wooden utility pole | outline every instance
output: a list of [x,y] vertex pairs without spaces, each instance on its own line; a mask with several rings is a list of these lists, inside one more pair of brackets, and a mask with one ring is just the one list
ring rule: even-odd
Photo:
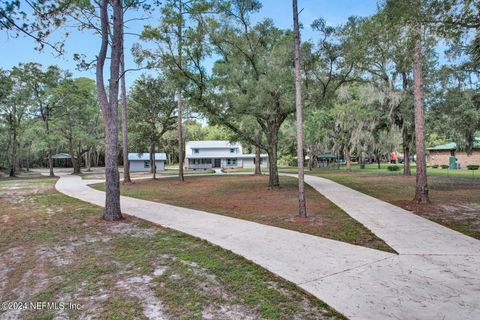
[[304,166],[303,143],[303,116],[302,111],[301,88],[301,72],[300,37],[298,15],[298,7],[297,0],[293,0],[293,10],[294,32],[295,65],[295,92],[296,116],[297,138],[297,152],[298,174],[298,186],[299,208],[299,216],[303,217],[307,216],[305,195],[304,176]]

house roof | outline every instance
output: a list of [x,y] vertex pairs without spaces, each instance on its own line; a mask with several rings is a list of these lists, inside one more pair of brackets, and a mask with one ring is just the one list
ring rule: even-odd
[[[457,144],[453,142],[448,143],[444,144],[429,148],[426,149],[432,151],[453,150],[456,150],[457,148]],[[475,149],[480,149],[480,137],[476,137],[474,140],[473,147]]]
[[52,158],[55,159],[70,159],[71,157],[71,155],[67,153],[60,153],[53,155]]
[[318,155],[318,158],[327,158],[336,159],[337,157],[336,155],[332,154],[322,154]]
[[[133,161],[149,161],[150,159],[150,153],[146,152],[147,153],[129,153],[128,156],[128,160]],[[155,160],[166,160],[166,154],[164,153],[155,153]]]
[[203,141],[188,141],[186,144],[187,147],[194,148],[226,148],[241,147],[240,143],[236,142],[225,141],[219,140],[205,140]]

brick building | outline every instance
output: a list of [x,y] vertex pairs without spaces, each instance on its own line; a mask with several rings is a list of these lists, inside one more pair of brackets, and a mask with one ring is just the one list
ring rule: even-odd
[[457,159],[457,162],[463,170],[467,165],[476,164],[480,165],[480,137],[475,138],[475,139],[473,150],[471,155],[468,155],[466,152],[457,150],[456,143],[449,143],[437,146],[430,148],[426,148],[429,152],[428,160],[429,164],[434,165],[449,165],[449,158],[454,155]]

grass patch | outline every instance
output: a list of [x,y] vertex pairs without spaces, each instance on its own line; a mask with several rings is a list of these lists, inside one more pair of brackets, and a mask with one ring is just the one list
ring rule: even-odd
[[[315,235],[390,252],[395,252],[390,247],[370,231],[312,188],[306,185],[307,209],[310,216],[306,219],[298,219],[297,179],[289,177],[281,177],[281,188],[267,188],[268,176],[257,176],[223,175],[219,176],[191,177],[182,182],[175,179],[165,179],[136,181],[134,185],[121,185],[121,191],[122,195],[220,214]],[[94,188],[104,191],[104,184],[96,184]]]
[[113,223],[101,220],[102,209],[58,193],[53,188],[56,179],[43,179],[43,182],[11,181],[3,185],[0,194],[0,221],[2,228],[0,236],[0,284],[2,301],[36,301],[59,302],[80,304],[80,310],[32,310],[0,312],[2,318],[46,319],[61,318],[140,319],[166,317],[176,319],[199,319],[204,317],[221,318],[227,313],[236,318],[297,319],[338,319],[343,318],[325,304],[258,266],[230,252],[185,234],[162,228],[128,216],[122,221]]
[[[480,240],[480,202],[479,198],[480,188],[480,179],[472,177],[471,172],[464,170],[428,169],[429,176],[428,180],[431,203],[427,205],[420,205],[412,201],[415,193],[415,170],[412,170],[412,176],[404,176],[400,174],[390,174],[383,165],[380,170],[371,165],[363,170],[354,165],[351,173],[342,170],[328,169],[316,169],[306,174],[327,178],[361,192],[401,207],[450,228]],[[290,167],[290,171],[295,170]]]

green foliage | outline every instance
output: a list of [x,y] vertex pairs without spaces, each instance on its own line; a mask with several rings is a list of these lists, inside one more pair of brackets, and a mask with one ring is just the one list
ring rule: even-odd
[[55,91],[55,102],[57,106],[54,112],[56,120],[53,124],[53,129],[62,136],[62,142],[71,155],[78,159],[82,154],[86,152],[99,141],[103,132],[103,124],[97,99],[96,88],[95,82],[91,79],[82,77],[83,78],[67,79],[61,82]]
[[437,169],[435,168],[439,168],[439,165],[438,164],[434,164],[433,166],[432,164],[432,168]]
[[479,170],[480,166],[480,165],[467,165],[467,169],[470,170]]
[[154,78],[150,76],[142,76],[134,83],[129,96],[129,108],[128,127],[130,134],[129,136],[132,147],[131,148],[132,152],[147,152],[153,147],[157,148],[160,140],[166,132],[173,129],[177,119],[175,115],[176,105],[174,100],[175,90],[164,78]]
[[389,165],[388,167],[387,165],[387,170],[393,172],[400,171],[401,167],[397,165]]
[[437,99],[437,103],[433,105],[432,112],[430,113],[431,125],[432,129],[440,135],[447,138],[444,140],[455,141],[461,150],[466,150],[469,154],[473,149],[474,140],[480,128],[480,94],[478,89],[462,87],[461,83],[467,82],[467,78],[449,68],[442,68],[441,83],[443,90],[438,93]]
[[450,166],[447,164],[443,164],[439,166],[443,169],[449,169]]
[[28,74],[25,66],[21,64],[17,67],[13,67],[11,71],[0,71],[0,117],[4,130],[8,132],[6,139],[6,150],[7,155],[2,166],[10,167],[10,175],[16,175],[17,169],[19,165],[19,150],[22,144],[22,140],[26,119],[32,110],[32,88],[28,83]]
[[33,141],[35,150],[46,152],[53,147],[62,143],[60,132],[52,130],[56,120],[56,115],[63,114],[63,111],[54,110],[62,107],[56,104],[57,89],[61,82],[69,78],[69,73],[60,70],[58,66],[50,66],[44,71],[42,65],[34,63],[28,63],[23,66],[27,75],[26,78],[28,85],[32,87],[32,100],[34,117],[28,129],[28,134],[32,139],[29,141]]
[[288,154],[289,155],[284,155],[280,157],[279,158],[279,164],[282,166],[296,166],[297,164],[296,158],[292,155]]

